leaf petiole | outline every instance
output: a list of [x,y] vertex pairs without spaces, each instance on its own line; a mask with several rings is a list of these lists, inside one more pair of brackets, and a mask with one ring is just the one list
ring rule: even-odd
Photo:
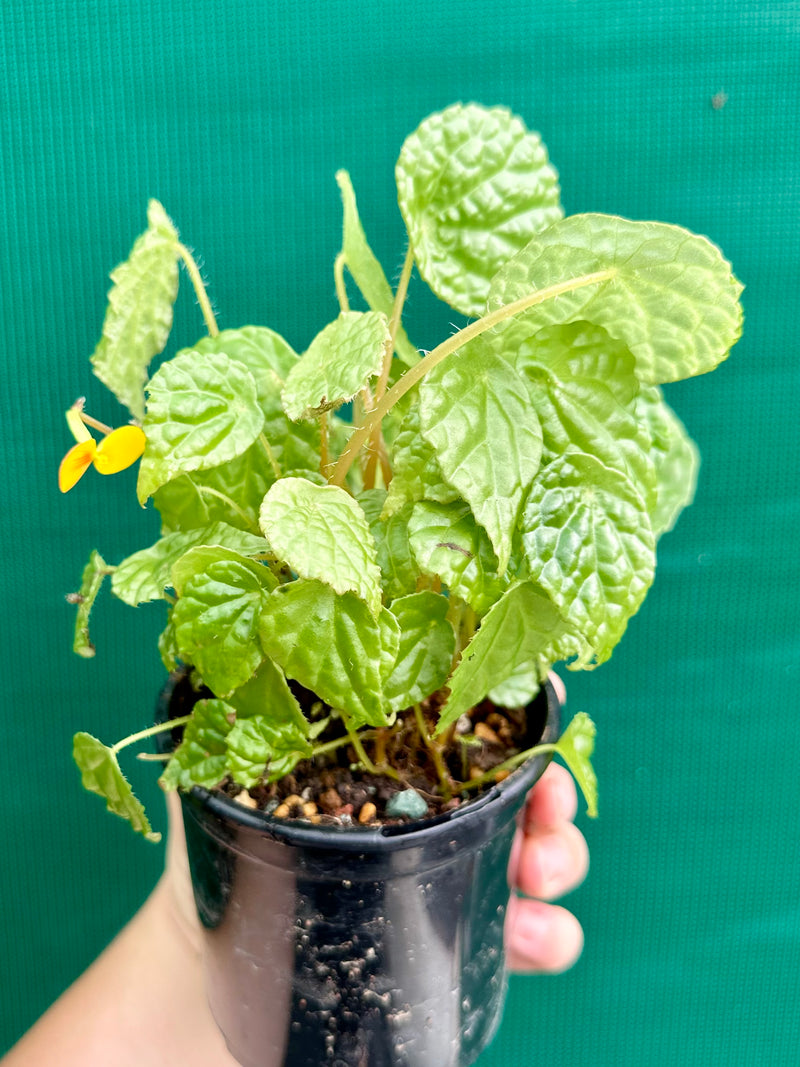
[[190,714],[158,724],[124,738],[112,746],[111,745],[109,750],[114,756],[124,748],[149,738],[163,732],[184,726],[191,720],[192,715]]
[[420,362],[409,368],[395,384],[366,415],[362,424],[351,437],[346,448],[341,454],[331,479],[332,484],[341,486],[356,456],[389,411],[431,370],[445,359],[470,341],[501,323],[535,306],[565,293],[613,279],[618,271],[612,267],[558,283],[528,294],[487,314],[456,333],[427,354]]
[[215,337],[220,333],[216,321],[199,269],[192,255],[186,246],[178,241],[177,246],[178,252],[185,265],[191,281],[210,336]]

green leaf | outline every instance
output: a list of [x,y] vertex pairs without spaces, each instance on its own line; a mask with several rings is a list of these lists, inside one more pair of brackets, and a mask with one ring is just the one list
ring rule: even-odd
[[176,643],[184,660],[197,668],[206,683],[216,695],[223,697],[245,683],[258,667],[263,659],[257,636],[259,619],[268,591],[271,576],[265,568],[246,560],[221,558],[203,563],[205,569],[187,578],[182,584],[181,594],[172,612]]
[[175,751],[160,780],[160,784],[167,790],[178,788],[187,790],[196,785],[209,789],[216,788],[227,775],[227,744],[226,739],[235,715],[233,708],[221,699],[202,699],[194,705],[191,719],[184,728],[183,739]]
[[[637,378],[650,385],[708,372],[724,359],[741,333],[742,311],[738,298],[742,288],[716,246],[704,238],[676,226],[652,222],[639,222],[598,214],[573,215],[554,224],[505,265],[493,279],[488,304],[491,311],[535,291],[559,285],[559,293],[500,325],[491,342],[498,350],[513,351],[544,327],[584,320],[604,327],[612,337],[627,345],[635,357]],[[584,283],[599,271],[601,276],[590,284]],[[570,281],[576,282],[571,291],[565,288]]]
[[171,569],[169,582],[181,597],[187,583],[197,576],[205,573],[212,564],[228,562],[251,573],[259,584],[268,592],[275,588],[278,583],[276,578],[268,568],[236,550],[214,545],[196,545],[187,550],[176,560]]
[[269,547],[265,539],[234,528],[221,521],[205,527],[194,529],[184,533],[178,532],[167,535],[153,545],[130,556],[117,567],[112,579],[112,590],[116,596],[132,606],[164,597],[164,591],[172,584],[172,567],[189,549],[198,546],[217,546],[231,549],[245,556],[255,556],[268,551]]
[[596,775],[591,763],[591,758],[594,748],[596,729],[595,725],[586,713],[579,712],[573,718],[555,746],[556,751],[564,761],[576,780],[581,789],[587,804],[587,814],[594,819],[598,815],[597,805],[598,795]]
[[364,511],[346,490],[332,485],[319,486],[300,478],[284,478],[274,484],[265,496],[260,513],[261,526],[274,551],[299,577],[322,580],[338,593],[353,592],[366,602],[375,617],[381,606],[380,572],[377,563],[376,549]]
[[422,591],[395,600],[389,609],[398,622],[400,631],[398,654],[392,671],[385,683],[386,698],[392,710],[402,710],[426,698],[443,686],[449,674],[455,652],[455,634],[448,618],[449,602],[447,598],[431,591]]
[[350,400],[381,370],[390,336],[386,316],[378,312],[344,312],[313,339],[309,348],[295,365],[287,377],[282,396],[284,408],[288,416],[294,420],[315,418],[324,412],[333,409]]
[[548,460],[569,451],[579,451],[593,456],[607,466],[622,472],[632,480],[648,506],[654,505],[656,497],[656,472],[650,453],[650,437],[644,433],[628,405],[639,387],[633,373],[633,358],[628,349],[612,340],[603,328],[580,322],[568,325],[544,328],[520,355],[518,366],[528,380],[531,400],[541,422],[545,454]]
[[644,502],[625,474],[609,469],[593,457],[571,452],[551,462],[534,482],[523,516],[523,542],[531,577],[544,588],[573,630],[580,634],[600,664],[608,658],[625,630],[628,619],[637,611],[653,579],[655,563],[654,538]]
[[440,504],[423,501],[414,506],[408,525],[409,541],[420,568],[426,574],[439,577],[449,590],[467,602],[478,615],[484,615],[501,596],[509,584],[507,578],[500,578],[497,572],[497,559],[485,532],[476,522],[468,506],[464,503]]
[[187,349],[162,366],[149,382],[147,414],[143,426],[148,441],[140,465],[137,492],[142,503],[160,487],[182,474],[218,466],[244,453],[258,437],[264,426],[264,417],[257,402],[257,389],[251,374],[243,365],[220,353],[201,354]]
[[[358,213],[355,195],[349,175],[345,170],[339,170],[336,175],[343,202],[343,242],[342,249],[347,267],[371,310],[383,313],[389,321],[393,313],[394,295],[381,266],[368,244]],[[401,324],[395,339],[395,348],[401,360],[409,366],[419,361],[419,353],[410,342]]]
[[416,591],[420,570],[410,545],[408,524],[411,508],[382,520],[381,515],[387,495],[385,490],[374,489],[360,493],[357,499],[366,516],[376,547],[381,584],[385,596],[389,601]]
[[178,291],[178,236],[163,208],[155,199],[148,204],[148,228],[136,241],[127,261],[117,266],[111,274],[113,285],[108,294],[109,302],[102,329],[102,336],[91,358],[95,374],[131,412],[136,419],[142,419],[144,412],[144,387],[150,360],[163,350],[172,327],[173,307]]
[[389,721],[383,695],[383,679],[387,673],[386,662],[395,663],[397,652],[397,634],[381,624],[382,615],[376,620],[363,601],[351,593],[337,595],[329,586],[317,581],[301,579],[279,587],[268,597],[261,617],[260,636],[266,654],[282,667],[287,676],[296,680],[332,707],[346,712],[353,725],[387,726]]
[[548,162],[546,150],[538,134],[527,130],[521,120],[503,108],[486,108],[471,104],[455,105],[427,118],[405,141],[396,168],[399,203],[421,275],[437,295],[468,316],[482,313],[493,274],[537,233],[562,216],[557,175]]
[[383,512],[385,518],[400,511],[408,504],[424,499],[447,503],[458,499],[458,492],[445,481],[433,447],[421,434],[419,405],[413,404],[404,417],[391,447],[391,462],[393,474]]
[[435,447],[438,462],[447,481],[457,489],[489,536],[498,558],[500,574],[505,571],[510,557],[513,534],[526,491],[539,468],[542,448],[541,428],[531,406],[527,385],[515,369],[493,351],[481,337],[432,370],[420,386],[421,425],[424,438]]
[[248,326],[222,331],[216,335],[202,337],[191,349],[205,356],[220,352],[246,367],[252,376],[256,386],[259,403],[267,418],[274,415],[282,410],[280,395],[288,375],[299,359],[298,355],[287,341],[277,333],[265,327],[257,326]]
[[507,678],[489,691],[488,698],[496,705],[503,708],[526,707],[540,690],[540,671],[538,666],[535,662],[521,663]]
[[90,639],[89,626],[89,618],[96,599],[101,589],[105,577],[114,573],[115,568],[108,565],[96,550],[93,550],[82,574],[81,586],[78,592],[67,597],[68,601],[77,605],[77,609],[74,632],[73,651],[85,659],[95,657],[96,650]]
[[522,665],[538,661],[552,645],[564,628],[556,607],[534,583],[525,581],[512,586],[487,614],[465,650],[449,681],[450,695],[442,710],[436,733],[441,733],[483,699],[491,690],[514,674]]
[[129,821],[133,829],[152,842],[160,842],[161,834],[153,831],[142,804],[135,796],[129,783],[121,772],[115,753],[100,741],[87,733],[80,732],[75,734],[73,742],[73,757],[80,770],[84,788],[99,795],[105,799],[109,811]]
[[227,697],[227,702],[235,709],[237,720],[266,716],[275,723],[284,722],[289,723],[293,730],[299,730],[304,736],[308,735],[310,727],[280,668],[269,659],[265,659],[257,671],[244,685],[237,689]]
[[631,408],[640,425],[646,428],[649,437],[656,475],[656,499],[649,511],[654,533],[657,538],[673,527],[684,507],[690,505],[694,497],[700,463],[698,450],[679,419],[664,400],[660,389],[653,387],[641,391],[632,403]]

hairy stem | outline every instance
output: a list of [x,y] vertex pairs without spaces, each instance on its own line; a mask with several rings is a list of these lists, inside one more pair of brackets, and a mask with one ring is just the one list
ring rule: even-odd
[[262,432],[259,436],[259,440],[264,449],[274,475],[279,480],[282,476],[282,470],[276,458],[273,450],[265,434]]
[[341,312],[346,312],[350,310],[349,302],[344,275],[344,270],[346,263],[346,259],[343,251],[340,251],[336,257],[334,263],[334,278],[337,297]]
[[391,318],[389,322],[390,339],[385,356],[381,375],[376,388],[376,401],[380,401],[386,391],[391,368],[396,338],[402,317],[402,313],[414,264],[414,254],[409,245],[396,292]]
[[211,306],[199,269],[192,255],[186,246],[179,242],[178,251],[184,263],[190,278],[210,336],[215,337],[220,333]]
[[395,404],[431,370],[446,358],[472,340],[497,325],[528,309],[560,295],[594,284],[612,279],[616,273],[614,268],[609,268],[537,290],[484,316],[456,333],[434,349],[418,363],[408,369],[392,388],[388,390],[372,410],[367,413],[363,423],[353,435],[340,457],[333,474],[332,483],[342,485],[355,457],[370,437],[376,424],[380,423]]
[[140,741],[145,740],[159,733],[186,725],[191,719],[192,715],[188,715],[170,720],[164,723],[158,724],[122,739],[110,748],[111,753],[115,755],[124,748]]

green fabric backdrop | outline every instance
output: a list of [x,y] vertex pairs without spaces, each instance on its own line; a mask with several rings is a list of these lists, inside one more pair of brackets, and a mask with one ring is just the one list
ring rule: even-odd
[[[147,197],[159,197],[202,259],[221,326],[266,322],[301,348],[336,311],[330,270],[341,227],[335,169],[350,169],[373,246],[395,278],[404,253],[391,173],[399,144],[425,114],[458,99],[508,104],[541,132],[561,173],[567,211],[595,210],[680,223],[717,240],[745,283],[746,334],[728,363],[711,377],[669,389],[669,397],[699,442],[704,458],[699,499],[663,544],[657,585],[612,661],[594,674],[568,678],[571,710],[586,709],[599,724],[600,820],[585,823],[594,863],[589,879],[568,901],[587,930],[584,959],[565,977],[513,979],[503,1028],[480,1067],[502,1064],[613,1067],[780,1067],[799,1062],[797,1006],[800,990],[800,851],[797,847],[798,536],[797,329],[800,282],[800,7],[795,0],[667,0],[663,5],[617,0],[405,0],[312,0],[292,6],[267,0],[27,0],[3,4],[0,16],[0,182],[4,219],[0,240],[4,381],[0,492],[2,511],[2,678],[6,688],[0,768],[4,791],[0,872],[0,1051],[6,1048],[90,961],[141,901],[158,875],[162,857],[81,790],[70,757],[70,735],[81,727],[111,739],[147,723],[162,671],[155,647],[160,613],[104,600],[96,614],[97,660],[82,662],[69,652],[72,611],[63,602],[94,545],[112,562],[138,546],[156,518],[131,506],[133,472],[102,482],[92,475],[64,500],[55,487],[55,468],[68,443],[62,410],[84,391],[91,410],[113,423],[120,412],[87,367],[102,321],[106,276],[144,225]],[[449,317],[420,296],[412,299],[411,335],[424,347]],[[184,341],[203,326],[185,285],[178,312]],[[149,803],[159,804],[152,768],[134,764],[131,775]]]

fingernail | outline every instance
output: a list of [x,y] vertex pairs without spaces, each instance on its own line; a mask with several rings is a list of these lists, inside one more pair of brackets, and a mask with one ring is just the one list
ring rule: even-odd
[[570,861],[569,857],[561,842],[556,839],[544,839],[539,844],[538,855],[541,886],[540,891],[542,896],[546,896],[558,891],[559,887],[563,884]]

